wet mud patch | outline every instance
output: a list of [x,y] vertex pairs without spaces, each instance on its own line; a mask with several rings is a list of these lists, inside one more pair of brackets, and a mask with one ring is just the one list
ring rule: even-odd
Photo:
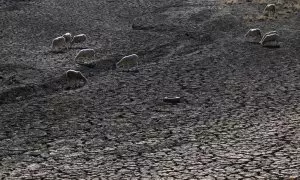
[[185,29],[191,26],[192,22],[188,20],[194,15],[195,12],[198,12],[202,10],[201,7],[185,6],[184,7],[170,6],[171,7],[166,7],[159,9],[158,9],[153,13],[148,13],[135,18],[134,19],[132,24],[132,28],[135,30],[141,30],[159,32],[175,32],[180,30],[181,29]]
[[196,13],[194,13],[190,16],[188,20],[190,21],[194,21],[196,23],[200,23],[205,21],[209,19],[210,19],[214,12],[213,10],[204,8],[203,9]]
[[[170,42],[164,44],[147,47],[143,48],[139,50],[135,53],[139,56],[139,65],[145,65],[148,63],[158,62],[161,58],[172,55],[175,53],[173,51],[174,47],[178,46],[179,44],[175,42]],[[87,68],[92,68],[100,72],[103,72],[116,69],[116,63],[119,61],[126,55],[129,55],[129,53],[124,53],[125,55],[119,54],[109,55],[103,57],[99,60],[84,60],[76,63],[84,68],[78,68],[83,70]]]
[[31,99],[35,97],[38,97],[45,96],[63,91],[66,87],[66,79],[62,76],[53,79],[49,81],[42,84],[28,84],[14,87],[5,90],[0,93],[0,105],[5,104],[14,103],[20,101]]
[[25,84],[29,81],[32,81],[37,74],[42,74],[42,71],[29,65],[21,64],[23,63],[17,64],[9,63],[7,64],[1,64],[0,67],[0,76],[2,77],[0,80],[0,85],[2,85],[2,87],[0,87],[0,91],[11,87],[15,87],[21,85],[21,84]]
[[213,40],[226,38],[232,36],[237,36],[241,35],[241,31],[243,31],[245,26],[241,20],[241,19],[236,16],[229,13],[224,13],[226,14],[221,13],[211,17],[212,18],[202,23],[201,30],[199,31],[205,35],[209,35]]
[[24,6],[28,5],[28,3],[32,0],[1,0],[0,3],[0,12],[11,11],[17,11],[21,10]]
[[1,93],[0,96],[0,105],[4,104],[18,101],[24,98],[31,98],[29,97],[36,93],[37,89],[34,85],[25,85],[27,86],[20,87],[16,87],[9,90]]
[[20,71],[23,70],[31,69],[36,70],[34,67],[23,64],[12,64],[9,63],[5,64],[1,64],[0,68],[0,72],[4,74],[11,73],[11,72],[15,72],[15,73]]

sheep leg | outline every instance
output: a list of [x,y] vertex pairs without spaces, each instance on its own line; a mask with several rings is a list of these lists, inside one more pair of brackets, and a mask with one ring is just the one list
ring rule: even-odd
[[71,89],[71,80],[68,79],[67,82],[67,88],[70,89]]
[[57,47],[52,47],[52,51],[55,52],[57,52]]
[[74,80],[74,88],[78,88],[78,80]]
[[73,88],[77,88],[77,83],[75,79],[73,79],[72,82],[73,82],[72,85]]
[[86,77],[82,75],[82,79],[84,83],[84,86],[87,82],[87,81]]

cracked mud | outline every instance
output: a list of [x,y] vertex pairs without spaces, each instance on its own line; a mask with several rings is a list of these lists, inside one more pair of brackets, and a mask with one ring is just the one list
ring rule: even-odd
[[[7,179],[267,179],[299,179],[300,167],[300,67],[299,63],[300,41],[300,16],[296,13],[287,18],[247,21],[243,18],[248,12],[259,13],[265,5],[250,2],[239,4],[223,4],[215,0],[160,0],[138,1],[132,0],[124,2],[112,0],[95,1],[42,0],[14,1],[2,0],[0,7],[0,86],[0,179]],[[278,30],[283,45],[279,48],[265,48],[259,45],[245,42],[242,37],[251,28],[259,27],[263,32]],[[88,37],[86,43],[62,53],[50,53],[51,40],[66,32],[76,34],[85,33]],[[73,90],[66,90],[62,74],[69,69],[80,70],[87,78],[89,82],[86,86]],[[139,54],[141,63],[135,71],[121,71],[112,66],[123,56],[134,53]],[[96,60],[86,67],[75,64],[74,58],[79,49],[85,47],[94,48],[96,52]],[[177,97],[181,98],[179,103],[172,104],[163,101],[164,97]]]

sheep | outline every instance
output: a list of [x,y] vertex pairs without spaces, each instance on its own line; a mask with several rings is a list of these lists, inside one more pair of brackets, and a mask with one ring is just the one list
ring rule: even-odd
[[260,42],[261,45],[265,47],[279,47],[279,41],[278,43],[279,37],[279,36],[277,32],[275,31],[271,31],[265,34]]
[[258,28],[254,28],[256,29],[250,29],[245,35],[246,42],[247,41],[253,43],[259,43],[262,37],[262,34],[260,29]]
[[276,9],[276,8],[275,4],[269,4],[265,7],[264,11],[264,15],[266,16],[270,16],[270,14],[275,15]]
[[119,68],[127,68],[127,69],[134,66],[138,65],[138,57],[139,59],[138,55],[134,54],[130,54],[132,55],[125,56],[119,61],[116,63],[116,67]]
[[87,82],[87,78],[79,71],[72,70],[68,70],[68,72],[67,70],[65,74],[67,81],[67,87],[70,88],[78,87],[80,85],[80,81],[82,80],[84,84],[83,83],[83,87]]
[[64,37],[66,42],[68,46],[69,49],[72,39],[72,37],[71,33],[66,33],[63,35],[61,36]]
[[81,43],[85,41],[86,41],[87,37],[85,34],[81,34],[74,36],[71,42],[71,46],[76,43]]
[[95,50],[93,49],[83,49],[81,50],[77,53],[77,54],[75,58],[75,61],[79,59],[86,58],[94,58],[95,56]]
[[265,40],[265,38],[267,35],[276,34],[278,35],[278,32],[276,31],[270,31],[266,33],[265,33],[262,38],[260,42],[261,43],[264,38]]
[[61,37],[58,37],[52,40],[52,45],[51,47],[52,51],[59,51],[65,48],[67,48],[67,44],[65,38],[63,36],[59,36]]
[[278,32],[276,31],[270,31],[266,33],[265,33],[263,37],[261,38],[263,38],[267,35],[274,34],[278,34]]

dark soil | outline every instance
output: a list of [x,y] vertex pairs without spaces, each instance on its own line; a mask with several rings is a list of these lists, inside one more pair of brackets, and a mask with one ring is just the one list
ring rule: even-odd
[[[297,12],[285,18],[245,21],[244,17],[249,13],[261,13],[265,4],[246,3],[225,5],[215,0],[130,0],[126,1],[108,0],[46,0],[0,0],[0,179],[139,179],[286,179],[300,176],[300,164],[300,16]],[[251,44],[244,41],[243,36],[251,28],[260,28],[264,33],[275,29],[280,34],[281,48],[265,48],[257,44]],[[52,39],[67,32],[74,34],[85,34],[89,37],[85,43],[60,53],[51,52],[50,47]],[[70,69],[80,70],[87,78],[89,84],[77,89],[67,89],[63,73]],[[114,64],[124,56],[133,53],[140,55],[140,65],[129,71],[123,71],[115,68]],[[81,48],[95,48],[97,58],[83,65],[76,64],[74,57]],[[180,101],[173,103],[166,102],[165,97],[180,97]]]

